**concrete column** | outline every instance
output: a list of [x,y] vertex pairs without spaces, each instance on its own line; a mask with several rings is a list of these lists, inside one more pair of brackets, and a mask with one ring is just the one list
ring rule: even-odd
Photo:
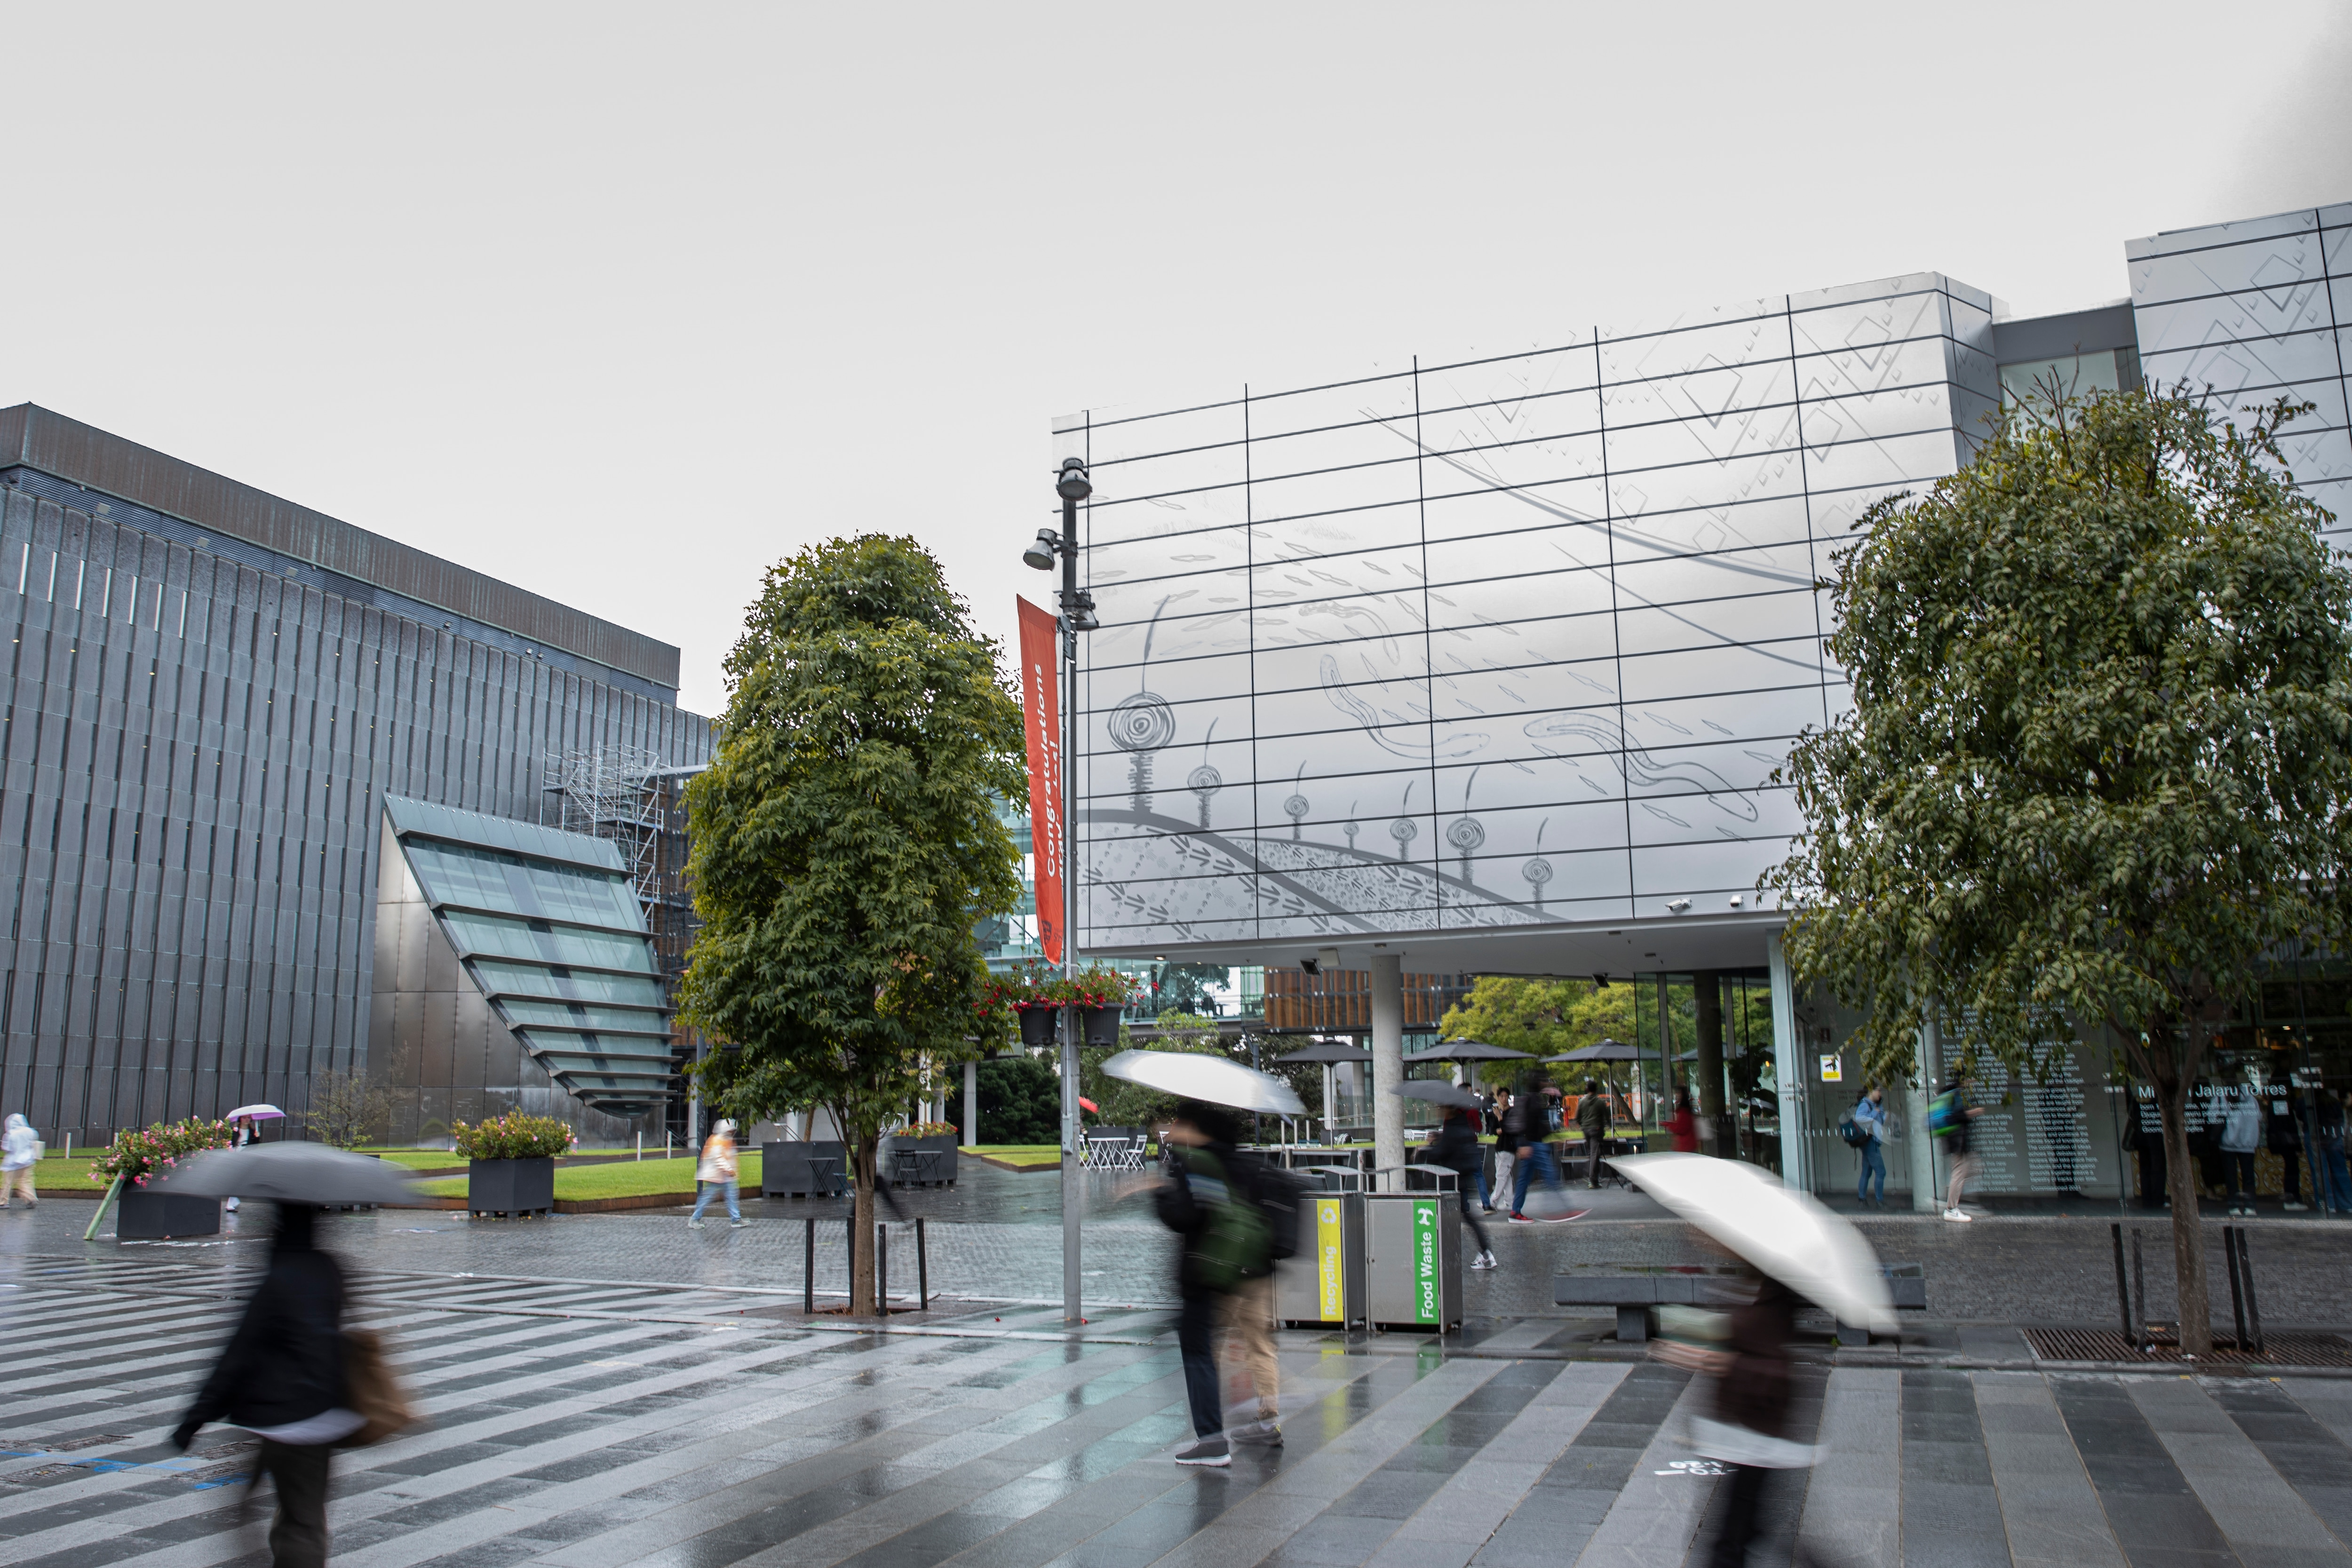
[[1715,1134],[1702,1144],[1704,1152],[1713,1153],[1729,1152],[1735,1145],[1726,1128],[1723,1050],[1722,977],[1718,972],[1702,971],[1694,974],[1696,1014],[1696,1058],[1693,1067],[1698,1118]]
[[978,1143],[976,1068],[977,1061],[968,1061],[963,1064],[963,1103],[961,1142],[969,1145]]
[[1793,988],[1779,931],[1768,935],[1768,959],[1780,1131],[1781,1171],[1786,1186],[1809,1193],[1813,1190],[1808,1117],[1809,1082],[1804,1045],[1795,1017]]
[[[1372,1029],[1372,1071],[1371,1100],[1376,1166],[1399,1167],[1405,1162],[1402,1100],[1391,1091],[1402,1083],[1402,954],[1377,952],[1372,956],[1370,1007]],[[1401,1173],[1383,1178],[1383,1190],[1402,1187]]]
[[1914,1083],[1906,1089],[1906,1131],[1907,1163],[1912,1187],[1912,1208],[1915,1213],[1929,1214],[1940,1212],[1933,1141],[1928,1127],[1928,1108],[1940,1066],[1940,1041],[1937,1027],[1932,1023],[1922,1029],[1917,1044],[1918,1063]]
[[1324,1142],[1332,1142],[1332,1131],[1336,1123],[1337,1099],[1336,1094],[1337,1076],[1335,1063],[1325,1062],[1322,1066],[1322,1081],[1323,1092],[1322,1110],[1325,1127]]

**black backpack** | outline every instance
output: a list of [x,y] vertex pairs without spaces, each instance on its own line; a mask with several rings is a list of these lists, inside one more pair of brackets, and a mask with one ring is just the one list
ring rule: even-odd
[[1307,1181],[1286,1169],[1254,1156],[1236,1156],[1236,1163],[1245,1163],[1249,1195],[1261,1211],[1270,1232],[1269,1256],[1276,1260],[1290,1258],[1297,1254],[1313,1189]]

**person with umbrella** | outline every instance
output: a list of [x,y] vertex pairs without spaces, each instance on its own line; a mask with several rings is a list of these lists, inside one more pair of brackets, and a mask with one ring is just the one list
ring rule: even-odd
[[[239,1107],[230,1111],[226,1119],[232,1129],[230,1148],[239,1149],[250,1146],[258,1141],[258,1123],[261,1120],[283,1118],[282,1110],[271,1104],[257,1103]],[[227,1211],[234,1213],[239,1209],[242,1198],[232,1194],[225,1201]]]
[[1458,1205],[1459,1215],[1477,1244],[1477,1253],[1471,1266],[1474,1269],[1490,1269],[1497,1266],[1486,1233],[1466,1201],[1466,1186],[1474,1176],[1483,1174],[1484,1150],[1470,1119],[1479,1099],[1474,1092],[1438,1080],[1412,1080],[1399,1086],[1393,1092],[1402,1097],[1429,1100],[1441,1107],[1442,1120],[1423,1151],[1424,1162],[1455,1172],[1464,1200]]
[[[1167,1177],[1154,1189],[1157,1217],[1180,1237],[1178,1341],[1196,1440],[1174,1455],[1180,1465],[1228,1468],[1234,1442],[1280,1447],[1277,1365],[1272,1342],[1275,1234],[1264,1188],[1275,1173],[1234,1147],[1239,1130],[1234,1110],[1299,1116],[1305,1108],[1286,1083],[1228,1059],[1188,1053],[1129,1050],[1104,1062],[1104,1073],[1181,1097],[1159,1134],[1168,1158]],[[1256,1397],[1256,1419],[1226,1432],[1213,1336],[1220,1327],[1239,1344]]]
[[254,1477],[271,1476],[278,1490],[278,1509],[268,1539],[275,1568],[320,1568],[329,1554],[326,1507],[331,1449],[372,1425],[356,1408],[341,1320],[346,1300],[344,1272],[335,1257],[317,1245],[318,1204],[410,1203],[414,1194],[376,1161],[306,1144],[280,1143],[204,1152],[157,1183],[158,1190],[203,1197],[249,1195],[275,1200],[278,1216],[267,1269],[224,1351],[170,1440],[184,1453],[203,1426],[221,1419],[246,1428],[262,1440]]

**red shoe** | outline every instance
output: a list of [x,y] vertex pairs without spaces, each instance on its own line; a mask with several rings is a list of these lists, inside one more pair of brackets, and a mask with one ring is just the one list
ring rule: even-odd
[[1517,1224],[1537,1223],[1522,1213],[1515,1210],[1507,1215],[1507,1222]]

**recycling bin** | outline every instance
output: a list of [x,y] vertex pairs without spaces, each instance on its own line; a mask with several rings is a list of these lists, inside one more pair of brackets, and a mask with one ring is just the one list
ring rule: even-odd
[[1365,1201],[1360,1173],[1348,1168],[1319,1167],[1298,1173],[1324,1188],[1307,1192],[1297,1249],[1292,1257],[1276,1262],[1274,1279],[1275,1316],[1282,1326],[1347,1328],[1365,1321]]
[[1365,1194],[1364,1318],[1371,1326],[1445,1331],[1462,1321],[1463,1279],[1459,1242],[1461,1197],[1454,1173],[1438,1167],[1416,1165],[1399,1168],[1409,1178],[1428,1177],[1434,1188]]

